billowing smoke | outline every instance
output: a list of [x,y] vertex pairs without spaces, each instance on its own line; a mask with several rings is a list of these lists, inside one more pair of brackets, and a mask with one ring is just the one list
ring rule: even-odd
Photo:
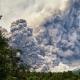
[[[4,13],[4,17],[3,17],[2,21],[4,21],[6,25],[14,20],[14,21],[11,26],[11,33],[10,42],[10,46],[20,49],[22,52],[21,58],[25,64],[29,64],[32,68],[36,69],[36,71],[55,71],[56,68],[58,72],[59,71],[70,70],[77,68],[78,67],[80,68],[80,30],[80,0],[69,0],[74,2],[68,2],[68,0],[43,0],[45,1],[39,0],[41,1],[35,0],[18,0],[15,2],[11,0],[0,0],[1,1],[0,6],[1,4],[1,13]],[[9,4],[10,1],[13,4]],[[18,19],[18,20],[15,21],[15,19]],[[23,19],[19,19],[20,18],[24,18]],[[27,19],[27,24],[26,22]]]
[[13,0],[0,0],[0,14],[4,15],[3,16],[2,21],[0,23],[1,25],[7,29],[8,29],[11,23],[12,22],[16,20],[17,19],[18,19],[22,18],[27,20],[28,24],[29,25],[34,27],[39,26],[40,23],[44,21],[44,19],[45,19],[51,16],[56,12],[54,11],[59,9],[63,11],[64,9],[65,11],[66,6],[70,5],[68,4],[67,4],[69,0],[15,0],[17,1]]
[[19,48],[22,52],[22,53],[21,57],[24,63],[26,64],[26,63],[32,66],[32,68],[35,68],[37,72],[38,71],[55,71],[56,67],[57,69],[57,71],[63,71],[72,70],[76,68],[76,67],[80,67],[79,64],[80,66],[80,37],[79,39],[80,35],[80,3],[79,5],[80,0],[76,0],[78,1],[73,2],[67,11],[63,13],[64,12],[60,11],[55,16],[53,15],[42,22],[36,30],[39,29],[35,34],[35,36],[33,30],[35,28],[29,28],[25,20],[21,19],[16,21],[12,23],[11,28],[11,33],[12,35],[10,39],[10,44],[12,47]]

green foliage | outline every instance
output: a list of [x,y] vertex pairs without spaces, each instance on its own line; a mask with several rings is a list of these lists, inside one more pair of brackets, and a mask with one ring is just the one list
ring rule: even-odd
[[[10,48],[8,44],[8,40],[2,36],[1,31],[0,33],[0,80],[8,80],[12,79],[10,80],[17,80],[13,77],[15,77],[15,74],[18,68],[18,63],[17,65],[18,61],[16,57],[16,54],[17,50]],[[10,78],[10,79],[9,79],[9,78]]]
[[3,37],[1,31],[0,32],[0,51],[3,47],[4,48],[8,46],[7,41],[7,39]]
[[[36,73],[32,72],[28,73],[27,72],[25,73],[29,75],[26,75],[27,79],[25,80],[80,80],[80,75],[76,75],[73,73],[69,71],[70,72],[57,73],[53,73],[47,72],[49,73],[45,73],[41,72],[43,73],[37,72],[39,73],[35,72]],[[71,73],[71,74],[70,75],[70,73]]]

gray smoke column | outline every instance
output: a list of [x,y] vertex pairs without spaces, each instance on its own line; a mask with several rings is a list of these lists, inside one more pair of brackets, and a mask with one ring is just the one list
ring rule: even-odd
[[23,51],[22,52],[21,59],[25,62],[23,63],[28,64],[37,71],[55,71],[56,68],[58,72],[59,71],[63,71],[72,70],[76,68],[80,68],[80,36],[80,0],[72,0],[70,7],[63,13],[61,10],[58,12],[57,13],[55,16],[53,14],[52,16],[48,18],[39,25],[40,26],[35,29],[38,30],[38,29],[40,30],[36,32],[36,35],[32,35],[34,34],[33,31],[34,28],[33,27],[31,28],[28,26],[26,21],[22,19],[16,20],[16,21],[12,23],[11,27],[11,31],[10,46],[17,48],[18,48]]

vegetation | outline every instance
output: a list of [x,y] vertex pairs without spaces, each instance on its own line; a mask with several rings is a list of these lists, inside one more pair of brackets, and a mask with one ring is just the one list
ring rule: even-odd
[[17,57],[16,56],[17,50],[15,49],[11,49],[13,48],[9,47],[8,42],[8,40],[2,36],[1,31],[0,33],[0,80],[16,80],[16,76],[19,70],[21,65],[19,65],[19,63],[20,59]]
[[25,70],[27,69],[21,64],[18,63],[20,63],[20,59],[16,57],[17,50],[16,49],[12,49],[11,46],[10,48],[7,42],[8,40],[3,37],[0,31],[0,80],[80,80],[80,73],[79,71],[77,75],[74,71],[74,73],[70,71],[61,73],[55,73],[47,72],[49,73],[40,72],[42,73],[38,72],[30,72],[29,70]]

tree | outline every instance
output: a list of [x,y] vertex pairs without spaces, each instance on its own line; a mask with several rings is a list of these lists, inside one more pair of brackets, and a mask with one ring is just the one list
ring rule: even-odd
[[[16,78],[16,72],[17,72],[19,67],[18,62],[19,58],[18,60],[16,56],[17,50],[16,49],[12,49],[10,46],[9,48],[8,41],[7,39],[3,37],[2,33],[0,31],[0,80],[12,80],[16,80],[17,76]],[[10,78],[11,79],[9,79],[9,78]]]

